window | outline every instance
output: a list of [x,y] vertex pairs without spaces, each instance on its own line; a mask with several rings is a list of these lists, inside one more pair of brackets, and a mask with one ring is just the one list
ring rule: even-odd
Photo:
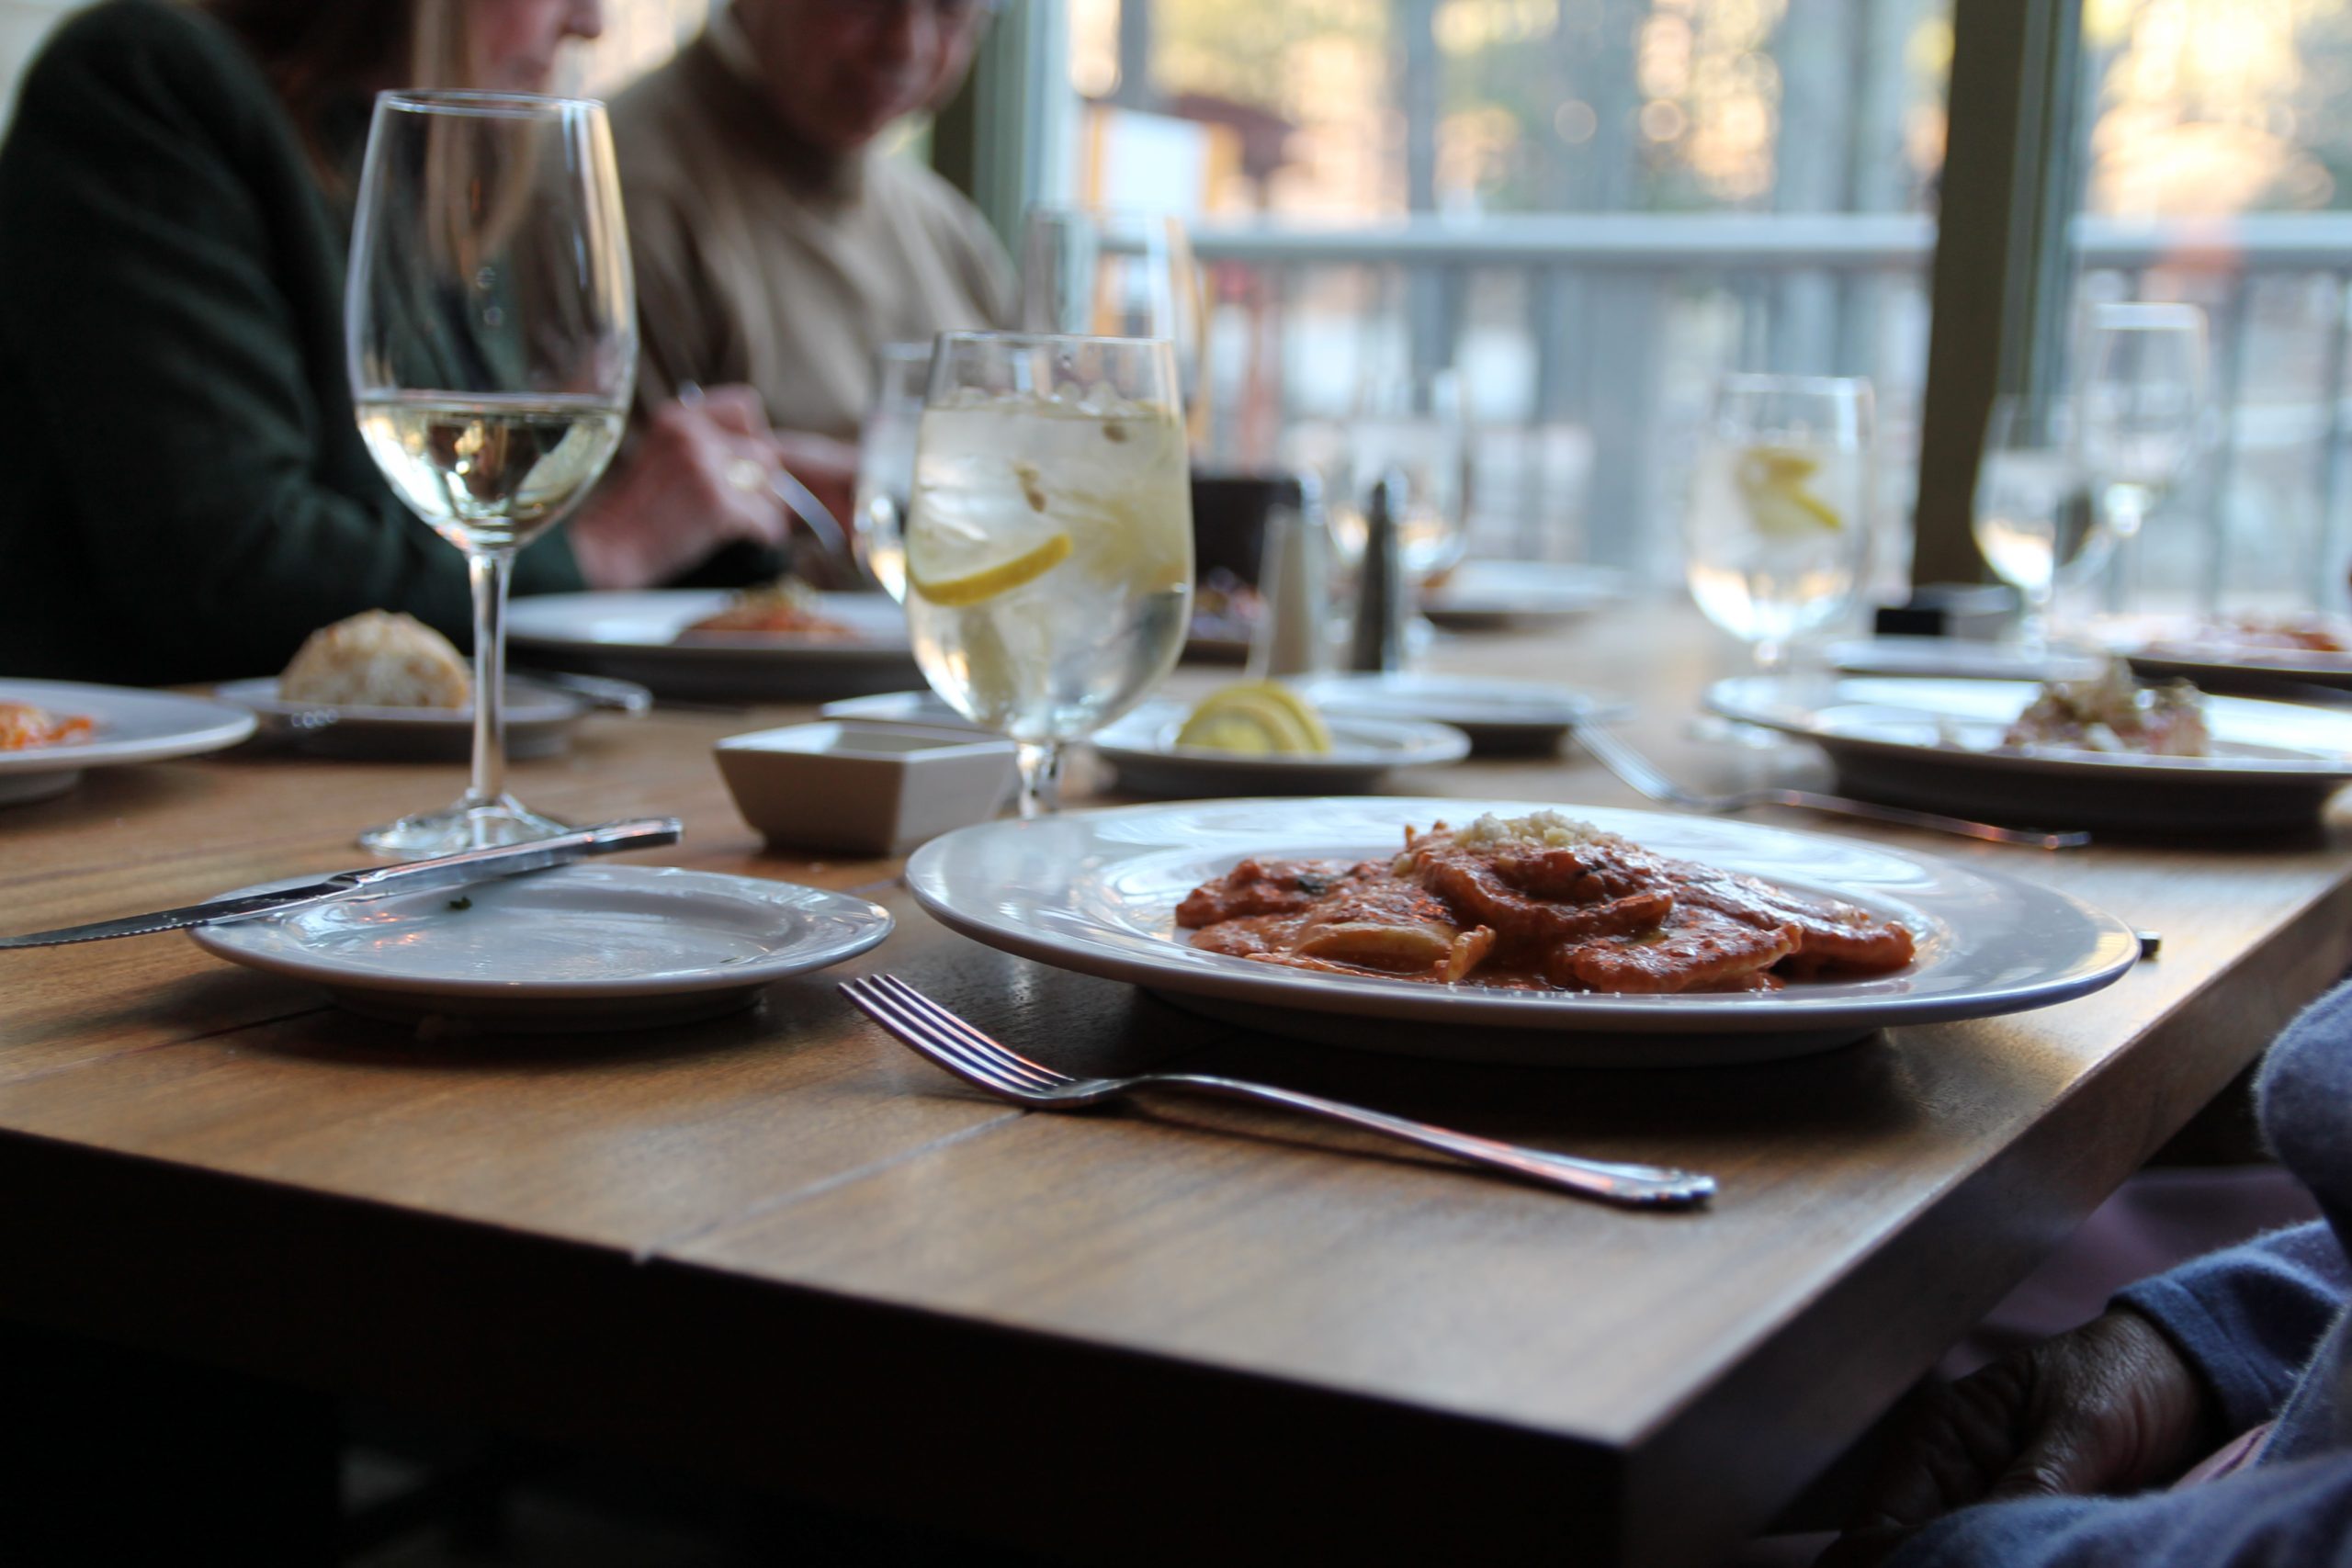
[[2078,321],[2102,302],[2138,299],[2190,301],[2207,313],[2214,419],[2211,444],[2141,536],[2131,574],[2135,603],[2175,607],[2342,607],[2345,598],[2346,281],[2352,273],[2352,10],[2350,6],[2277,0],[2086,0],[2083,16],[2082,217],[2076,235]]
[[[1071,0],[1069,77],[1086,105],[1075,189],[1107,205],[1179,205],[1212,277],[1212,457],[1245,465],[1269,460],[1294,423],[1343,414],[1365,377],[1408,365],[1453,364],[1470,389],[1480,433],[1471,525],[1477,552],[1599,560],[1660,574],[1673,563],[1680,477],[1675,456],[1721,371],[1736,367],[1872,376],[1880,393],[1885,536],[1907,537],[1908,453],[1926,357],[1927,280],[1951,44],[1946,0]],[[1882,574],[1902,575],[1900,547],[1886,550]]]

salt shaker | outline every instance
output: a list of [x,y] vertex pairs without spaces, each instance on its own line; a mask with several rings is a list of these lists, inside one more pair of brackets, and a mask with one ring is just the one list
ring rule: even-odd
[[1316,479],[1309,474],[1278,486],[1265,513],[1265,536],[1258,581],[1263,606],[1250,656],[1249,674],[1259,679],[1313,674],[1324,667],[1329,581]]
[[1366,535],[1361,570],[1349,668],[1355,671],[1381,672],[1403,670],[1407,661],[1408,609],[1397,522],[1407,496],[1407,481],[1400,470],[1389,469],[1374,486],[1366,504]]

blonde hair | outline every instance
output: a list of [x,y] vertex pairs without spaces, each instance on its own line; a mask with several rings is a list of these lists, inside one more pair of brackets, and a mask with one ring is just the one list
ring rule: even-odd
[[325,118],[337,103],[386,87],[462,88],[477,85],[478,66],[466,20],[468,0],[199,0],[202,6],[236,34],[258,60],[297,129],[315,173],[330,190],[339,187],[347,176],[324,141]]

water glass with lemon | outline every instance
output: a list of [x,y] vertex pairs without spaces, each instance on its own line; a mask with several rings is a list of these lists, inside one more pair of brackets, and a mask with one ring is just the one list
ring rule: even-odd
[[968,720],[1012,739],[1020,755],[1023,818],[1055,810],[1063,748],[1133,708],[1175,664],[1189,624],[1193,563],[1187,452],[1173,351],[1167,341],[966,332],[939,338],[917,437],[916,471],[906,525],[906,610],[916,658],[933,689]]
[[1791,641],[1834,620],[1850,605],[1862,580],[1868,550],[1872,401],[1870,384],[1863,379],[1741,375],[1725,378],[1716,395],[1685,515],[1686,575],[1693,598],[1711,622],[1751,646],[1759,670],[1772,673],[1784,666]]

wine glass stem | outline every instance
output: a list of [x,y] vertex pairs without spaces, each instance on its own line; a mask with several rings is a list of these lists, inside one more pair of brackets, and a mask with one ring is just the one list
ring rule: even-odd
[[2037,586],[2021,590],[2023,604],[2018,626],[2018,640],[2020,650],[2030,657],[2039,657],[2047,650],[2054,584],[2046,581]]
[[474,610],[474,719],[470,784],[465,803],[469,807],[492,805],[504,795],[503,712],[504,619],[514,554],[510,549],[469,553],[468,564]]
[[1050,815],[1058,810],[1058,792],[1063,751],[1059,742],[1015,741],[1020,781],[1019,815],[1023,820]]
[[1784,672],[1788,662],[1788,646],[1785,641],[1774,638],[1765,638],[1753,645],[1754,660],[1758,672],[1765,675],[1775,675]]

